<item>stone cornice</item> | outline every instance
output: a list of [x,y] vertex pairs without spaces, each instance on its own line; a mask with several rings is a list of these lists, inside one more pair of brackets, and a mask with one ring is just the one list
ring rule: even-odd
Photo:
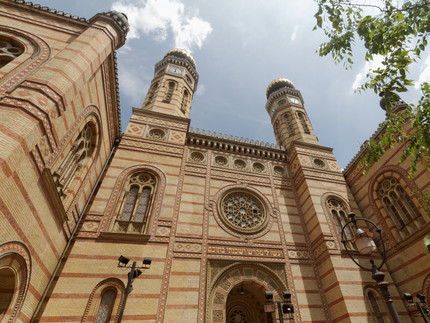
[[287,161],[287,152],[284,147],[265,142],[261,142],[252,140],[230,136],[223,134],[202,130],[190,128],[189,132],[187,134],[186,142],[188,145],[199,146],[232,153],[237,153],[245,155],[273,159],[281,161]]

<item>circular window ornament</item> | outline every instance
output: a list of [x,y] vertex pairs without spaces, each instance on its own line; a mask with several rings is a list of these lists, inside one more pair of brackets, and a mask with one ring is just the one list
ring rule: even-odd
[[280,166],[275,166],[273,170],[274,170],[274,174],[279,176],[283,175],[284,171],[284,168]]
[[204,159],[204,155],[202,153],[198,152],[192,152],[191,155],[191,160],[195,162],[202,162]]
[[163,130],[159,129],[151,129],[149,133],[149,137],[150,137],[154,139],[160,140],[164,138],[165,136],[165,132]]
[[258,172],[263,172],[264,170],[265,169],[263,164],[259,163],[254,163],[253,166],[253,171]]
[[323,169],[325,168],[325,164],[323,160],[317,158],[315,159],[314,160],[314,164],[315,168]]
[[215,156],[215,164],[221,166],[226,166],[227,164],[227,159],[225,157],[221,156],[217,156],[216,158]]
[[245,161],[241,160],[242,159],[238,159],[234,161],[234,167],[238,169],[243,169],[247,166],[246,165]]
[[259,231],[265,227],[268,221],[267,211],[262,201],[255,195],[249,192],[234,190],[235,191],[230,191],[223,196],[219,204],[219,209],[222,221],[229,227],[235,230],[244,233],[254,233]]

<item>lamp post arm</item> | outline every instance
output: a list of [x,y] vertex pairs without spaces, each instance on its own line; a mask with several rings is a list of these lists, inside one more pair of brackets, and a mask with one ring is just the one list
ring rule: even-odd
[[123,302],[120,313],[118,317],[118,323],[121,323],[125,308],[127,300],[128,295],[131,291],[131,286],[133,279],[136,266],[136,261],[133,261],[133,263],[130,271],[128,274],[128,278],[127,285],[125,290]]

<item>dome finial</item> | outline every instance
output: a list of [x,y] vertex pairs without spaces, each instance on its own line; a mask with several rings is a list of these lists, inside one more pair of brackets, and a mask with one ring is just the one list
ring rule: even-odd
[[266,93],[267,100],[269,98],[270,94],[274,92],[279,89],[286,87],[290,88],[295,89],[295,87],[293,83],[289,80],[285,78],[278,78],[271,82],[267,88]]
[[196,63],[193,57],[183,49],[174,49],[167,52],[164,57],[165,58],[170,56],[184,59],[190,63],[195,70],[196,68]]

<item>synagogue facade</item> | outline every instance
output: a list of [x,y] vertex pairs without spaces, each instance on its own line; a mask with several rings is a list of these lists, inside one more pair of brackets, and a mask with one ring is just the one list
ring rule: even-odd
[[[381,264],[379,252],[361,255],[352,241],[356,228],[349,222],[348,213],[373,221],[382,230],[381,238],[367,222],[358,222],[361,228],[372,231],[378,250],[386,249],[386,261],[382,269],[395,307],[402,322],[421,322],[407,310],[402,293],[420,294],[430,297],[430,263],[423,240],[429,229],[430,218],[421,202],[430,183],[430,173],[420,165],[414,178],[408,178],[408,162],[398,164],[402,146],[392,148],[364,175],[359,163],[366,151],[365,146],[342,172],[330,148],[320,145],[307,114],[302,95],[292,82],[284,78],[276,79],[267,86],[265,108],[271,121],[277,142],[270,144],[190,128],[190,113],[199,78],[197,64],[189,54],[179,49],[160,54],[148,93],[142,93],[142,107],[135,108],[123,134],[120,129],[119,100],[115,51],[123,45],[129,28],[126,16],[114,11],[100,13],[88,20],[19,0],[0,0],[0,321],[5,322],[116,322],[123,308],[123,322],[269,322],[265,309],[266,291],[270,291],[275,302],[283,302],[287,290],[295,313],[285,315],[295,322],[391,322],[390,312],[370,272],[361,269],[351,260],[348,251],[361,266],[370,267],[370,258]],[[144,257],[151,257],[151,264],[134,281],[125,306],[124,299],[130,269],[116,266],[121,255],[141,265]],[[348,241],[342,245],[341,231]]]

